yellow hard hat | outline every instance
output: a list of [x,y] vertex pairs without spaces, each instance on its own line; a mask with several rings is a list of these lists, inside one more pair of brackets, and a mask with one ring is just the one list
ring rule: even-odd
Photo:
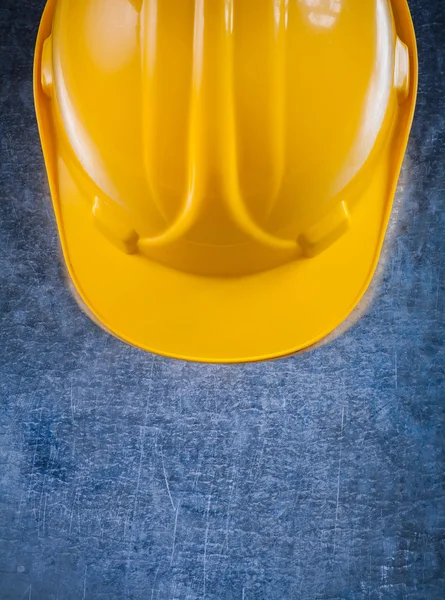
[[143,349],[178,358],[214,362],[249,361],[283,356],[310,346],[329,334],[350,314],[365,292],[376,269],[413,117],[417,88],[417,56],[415,36],[406,0],[49,0],[38,33],[34,80],[37,115],[52,196],[66,264],[80,298],[97,320],[114,335]]

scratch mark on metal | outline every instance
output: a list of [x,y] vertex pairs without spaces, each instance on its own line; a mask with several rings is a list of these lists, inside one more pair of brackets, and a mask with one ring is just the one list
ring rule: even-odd
[[195,476],[193,486],[193,490],[195,490],[198,482],[198,480],[201,474],[200,468],[201,466],[201,458],[198,463],[198,465],[195,472]]
[[372,574],[372,560],[371,553],[369,553],[369,576],[368,595],[368,600],[371,596],[371,592]]
[[175,519],[174,524],[173,536],[172,549],[170,562],[170,566],[172,566],[174,557],[177,527],[178,518],[180,507],[180,500],[178,500],[178,505],[176,511]]
[[398,387],[398,362],[397,349],[395,349],[394,352],[394,373],[395,389],[397,393]]
[[83,595],[82,600],[84,600],[86,599],[86,595],[87,577],[87,566],[85,566],[84,574],[83,589]]
[[229,496],[227,511],[226,519],[225,538],[225,544],[226,552],[228,552],[228,545],[229,531],[230,515],[233,493],[235,485],[234,478],[235,467],[233,467],[232,478],[232,479]]
[[71,379],[70,386],[70,403],[72,418],[72,419],[74,423],[75,415],[75,408],[73,398],[73,384]]
[[440,276],[441,274],[439,269],[437,280],[436,296],[435,301],[435,309],[437,312],[439,307],[439,303],[441,288],[441,278]]
[[142,471],[142,466],[144,454],[145,430],[145,425],[142,427],[140,427],[140,453],[138,469],[136,484],[135,494],[133,508],[133,519],[137,509],[138,496],[139,492],[141,475]]
[[70,534],[72,530],[72,526],[73,518],[75,504],[77,499],[78,489],[76,489],[74,497],[71,508],[70,520],[69,527],[69,532]]
[[45,497],[43,513],[42,524],[42,536],[40,537],[44,537],[45,535],[46,514],[47,502],[48,497],[48,493],[45,493]]
[[[140,428],[140,452],[138,470],[132,513],[130,519],[130,524],[134,521],[137,510],[138,499],[142,469],[144,454],[144,448],[147,425],[148,420],[149,404],[151,398],[151,394],[153,381],[153,374],[155,358],[154,355],[151,362],[150,375],[150,384],[147,393],[143,424]],[[127,556],[125,576],[125,597],[128,597],[128,574],[131,557],[131,553],[133,538],[133,533],[131,530],[129,537],[127,552]]]
[[158,566],[156,570],[154,581],[152,589],[151,598],[151,600],[153,600],[154,596],[155,589],[157,580],[157,578],[160,566]]
[[30,499],[32,491],[32,483],[34,474],[35,464],[37,452],[38,443],[40,436],[41,424],[42,420],[43,406],[36,410],[40,410],[39,422],[34,449],[32,465],[30,477],[30,479],[28,491],[28,500]]
[[253,459],[252,464],[251,473],[252,481],[256,481],[261,464],[261,462],[263,457],[265,446],[265,441],[263,438],[262,444],[260,449],[256,454],[254,460]]
[[335,559],[336,545],[336,540],[338,521],[339,504],[340,492],[341,470],[342,462],[343,438],[344,418],[344,404],[342,405],[341,426],[340,440],[339,461],[337,483],[336,507],[335,516],[334,534],[333,549],[333,556]]
[[210,494],[208,501],[206,511],[206,525],[204,545],[203,564],[203,588],[204,586],[203,592],[203,596],[204,600],[206,596],[206,589],[207,567],[207,547],[208,543],[209,525],[209,514],[212,496]]
[[43,496],[45,492],[46,482],[46,473],[43,478],[43,481],[40,494],[38,510],[39,525],[38,528],[38,537],[42,537],[40,535],[40,519],[41,515],[42,505]]
[[176,510],[171,494],[169,485],[166,470],[165,468],[164,457],[163,453],[162,448],[160,450],[162,465],[164,477],[166,485],[167,492],[172,506],[174,511],[176,511]]

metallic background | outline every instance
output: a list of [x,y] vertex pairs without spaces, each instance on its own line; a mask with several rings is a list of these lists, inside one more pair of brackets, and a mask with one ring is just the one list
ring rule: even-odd
[[331,342],[310,352],[280,361],[244,366],[204,366],[151,356],[121,343],[94,325],[78,308],[67,285],[46,179],[33,108],[32,67],[34,44],[44,0],[0,0],[0,600],[224,599],[375,600],[379,599],[442,600],[445,596],[445,435],[444,210],[445,188],[445,11],[443,0],[410,1],[418,37],[420,61],[420,93],[414,126],[379,275],[357,322]]

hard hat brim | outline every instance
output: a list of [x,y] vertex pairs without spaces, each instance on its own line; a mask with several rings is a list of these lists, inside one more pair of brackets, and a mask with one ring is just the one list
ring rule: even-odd
[[178,271],[138,255],[127,255],[111,244],[95,226],[90,207],[71,176],[62,156],[58,154],[53,132],[51,105],[41,88],[41,57],[43,42],[50,33],[53,2],[49,2],[43,16],[37,42],[34,76],[36,109],[53,202],[66,265],[79,297],[87,309],[104,328],[121,339],[142,349],[166,356],[194,361],[227,363],[263,360],[288,355],[312,346],[333,332],[356,308],[369,286],[378,262],[388,223],[414,111],[417,85],[417,57],[415,37],[408,8],[404,3],[395,3],[394,14],[398,29],[411,51],[411,88],[408,99],[400,106],[391,142],[381,154],[371,181],[351,211],[352,226],[335,244],[315,258],[301,258],[279,268],[244,277],[204,277]]

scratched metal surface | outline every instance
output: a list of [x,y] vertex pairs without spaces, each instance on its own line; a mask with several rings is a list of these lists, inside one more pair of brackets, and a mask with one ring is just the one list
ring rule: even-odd
[[418,110],[379,281],[362,318],[341,337],[309,353],[276,362],[246,366],[198,366],[151,356],[125,345],[103,332],[80,312],[66,285],[34,117],[31,81],[33,46],[43,0],[0,0],[0,95],[1,137],[0,196],[0,596],[1,600],[140,599],[260,599],[347,600],[382,599],[439,600],[445,598],[444,362],[445,33],[444,1],[411,0],[419,39],[421,80]]

